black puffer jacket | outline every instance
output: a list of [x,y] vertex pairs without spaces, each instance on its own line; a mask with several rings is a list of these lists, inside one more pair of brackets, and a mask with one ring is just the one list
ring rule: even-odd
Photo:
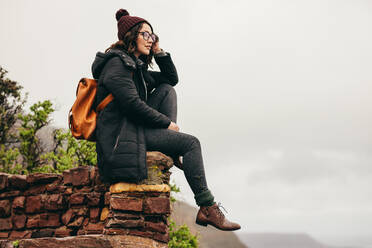
[[92,66],[93,77],[98,80],[98,85],[96,99],[96,105],[102,101],[109,93],[113,94],[114,100],[110,103],[99,113],[97,118],[96,137],[97,141],[96,146],[99,171],[103,181],[110,182],[124,181],[131,182],[137,182],[143,179],[147,178],[146,155],[146,147],[144,135],[144,126],[160,128],[167,128],[171,121],[169,118],[146,104],[148,94],[161,83],[167,83],[172,85],[176,85],[178,81],[177,72],[169,54],[167,53],[162,56],[154,57],[160,69],[160,72],[148,71],[146,65],[139,59],[130,56],[121,50],[116,49],[112,49],[105,53],[98,52]]

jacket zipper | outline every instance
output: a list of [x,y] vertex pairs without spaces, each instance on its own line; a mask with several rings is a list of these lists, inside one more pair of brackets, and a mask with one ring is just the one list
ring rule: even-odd
[[120,125],[120,129],[118,134],[116,138],[116,141],[114,146],[113,151],[115,151],[118,145],[119,141],[120,135],[122,131],[124,123],[124,119],[123,121],[121,121]]
[[120,132],[118,136],[117,136],[115,144],[113,150],[117,150],[115,149],[117,148],[120,135]]
[[143,76],[142,69],[140,69],[140,72],[141,80],[144,86],[145,90],[145,101],[147,101],[147,86]]

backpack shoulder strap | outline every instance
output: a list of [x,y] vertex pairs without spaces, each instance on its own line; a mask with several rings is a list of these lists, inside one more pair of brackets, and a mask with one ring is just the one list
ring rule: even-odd
[[[104,109],[114,98],[112,94],[111,93],[105,97],[100,103],[97,107],[96,109],[97,113]],[[134,72],[132,70],[131,74],[133,78],[134,75]]]
[[104,98],[97,107],[97,112],[99,112],[105,108],[114,98],[112,94],[110,94]]

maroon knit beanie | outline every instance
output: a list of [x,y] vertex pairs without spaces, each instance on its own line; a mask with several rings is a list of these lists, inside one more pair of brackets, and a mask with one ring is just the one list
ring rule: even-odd
[[116,13],[116,20],[119,22],[117,23],[118,29],[118,36],[119,40],[123,40],[126,33],[133,27],[137,24],[140,23],[145,22],[150,25],[150,26],[152,30],[152,27],[150,23],[144,19],[139,17],[134,16],[130,16],[127,10],[123,9],[119,9]]

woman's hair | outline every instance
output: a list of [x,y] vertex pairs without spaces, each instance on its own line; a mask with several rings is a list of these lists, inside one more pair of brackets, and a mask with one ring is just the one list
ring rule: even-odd
[[[129,30],[124,36],[123,40],[120,40],[113,44],[108,48],[104,51],[106,52],[111,49],[119,49],[123,50],[129,54],[133,54],[136,51],[137,47],[136,41],[139,34],[139,32],[142,27],[144,22],[140,23],[139,23]],[[149,55],[141,55],[139,58],[148,65],[152,66],[152,63],[153,53],[151,49]]]

